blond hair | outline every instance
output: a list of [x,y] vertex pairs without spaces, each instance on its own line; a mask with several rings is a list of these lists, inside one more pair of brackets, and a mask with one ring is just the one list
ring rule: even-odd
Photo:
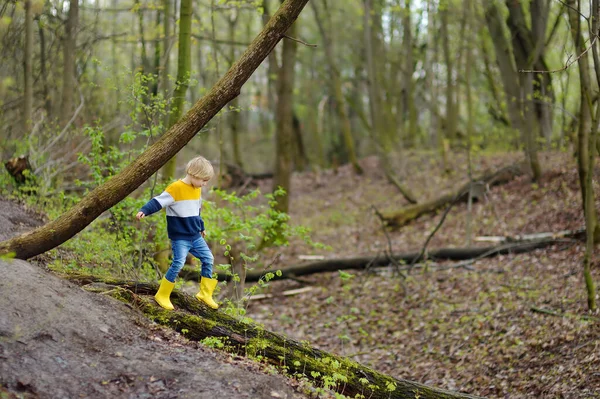
[[201,156],[198,156],[189,161],[186,167],[186,172],[187,174],[200,179],[208,179],[212,178],[214,174],[214,170],[212,164],[205,158]]

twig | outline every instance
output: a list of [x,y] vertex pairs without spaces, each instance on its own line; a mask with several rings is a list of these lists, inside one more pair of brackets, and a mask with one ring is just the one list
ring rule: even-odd
[[58,142],[66,133],[76,118],[83,107],[85,103],[84,97],[80,87],[78,85],[78,89],[80,96],[80,103],[78,107],[71,118],[65,126],[61,132],[49,145],[44,148],[41,152],[46,152]]
[[382,216],[374,206],[372,205],[374,211],[380,219],[382,226],[382,230],[387,240],[388,245],[388,249],[385,253],[389,261],[394,265],[397,272],[402,278],[406,279],[406,275],[400,271],[400,264],[394,259],[392,255],[393,253],[392,248],[391,239],[386,228],[384,220]]
[[315,44],[310,44],[303,41],[299,39],[294,38],[287,35],[283,35],[283,37],[302,44],[306,46],[315,48],[319,46]]
[[[464,194],[464,192],[460,192],[462,193],[458,193],[446,209],[440,220],[438,224],[435,228],[430,234],[426,240],[421,251],[419,255],[414,258],[408,268],[408,272],[409,274],[412,268],[418,260],[424,258],[425,252],[426,254],[426,249],[429,243],[435,234],[440,228],[445,220],[447,215],[451,209],[458,201]],[[470,189],[469,192],[470,194]]]
[[536,313],[544,314],[552,316],[567,318],[579,318],[583,320],[591,321],[600,322],[600,318],[592,316],[586,315],[578,315],[567,313],[561,313],[552,310],[539,308],[531,305],[530,310]]
[[563,68],[547,71],[549,70],[525,70],[521,69],[517,71],[520,73],[554,73],[564,71],[567,69],[576,62],[591,49],[592,49],[596,42],[598,37],[599,36],[595,35],[594,38],[590,44],[590,46],[583,51],[578,57],[571,61],[568,61],[570,60],[572,56],[571,55],[567,61],[567,62]]

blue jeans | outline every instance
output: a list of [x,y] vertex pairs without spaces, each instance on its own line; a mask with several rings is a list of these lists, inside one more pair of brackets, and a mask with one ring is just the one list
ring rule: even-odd
[[188,253],[190,253],[201,261],[201,277],[212,278],[212,271],[214,258],[204,238],[200,237],[195,240],[171,240],[173,260],[170,267],[165,276],[166,279],[171,282],[175,282],[177,276],[183,267]]

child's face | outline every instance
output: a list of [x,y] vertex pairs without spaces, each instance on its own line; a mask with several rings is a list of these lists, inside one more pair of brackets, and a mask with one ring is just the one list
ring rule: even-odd
[[211,178],[200,178],[190,175],[188,175],[191,185],[196,188],[200,188],[206,186],[210,179]]

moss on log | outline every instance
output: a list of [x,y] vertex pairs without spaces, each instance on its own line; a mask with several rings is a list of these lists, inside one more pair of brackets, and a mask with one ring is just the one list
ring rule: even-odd
[[176,291],[170,297],[176,307],[176,311],[168,311],[158,307],[149,296],[154,294],[159,285],[78,275],[68,275],[68,279],[83,284],[98,282],[103,283],[99,289],[121,301],[130,304],[151,319],[160,324],[171,327],[191,340],[199,341],[209,337],[220,338],[228,351],[253,358],[268,361],[292,376],[304,377],[313,381],[314,385],[331,389],[350,397],[360,397],[376,399],[441,399],[476,398],[476,396],[443,390],[406,380],[391,377],[346,358],[317,349],[304,342],[299,342],[269,331],[255,324],[239,321],[223,312],[213,310],[189,295]]
[[[398,210],[385,211],[382,215],[383,220],[389,227],[398,228],[403,226],[425,214],[432,213],[455,201],[467,201],[470,183],[469,182],[453,193],[447,194],[435,199],[421,203],[407,206]],[[481,185],[492,186],[506,183],[523,174],[523,168],[518,166],[510,166],[501,169],[495,172],[486,174],[475,179],[474,182]]]

